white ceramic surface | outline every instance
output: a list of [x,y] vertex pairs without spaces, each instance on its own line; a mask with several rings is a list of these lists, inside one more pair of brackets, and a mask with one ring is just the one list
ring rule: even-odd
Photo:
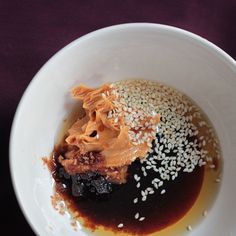
[[68,215],[62,216],[51,207],[50,196],[52,192],[52,180],[48,171],[42,164],[41,157],[49,155],[53,148],[60,126],[73,106],[73,102],[68,91],[75,85],[82,83],[92,86],[98,86],[105,82],[109,82],[129,78],[142,78],[162,81],[179,89],[194,99],[207,114],[215,126],[221,142],[224,160],[224,165],[222,185],[216,201],[208,216],[188,235],[195,236],[213,235],[218,236],[231,236],[236,235],[236,190],[235,186],[236,176],[236,104],[236,62],[218,47],[198,36],[176,28],[162,25],[142,23],[113,26],[96,31],[76,40],[64,48],[51,58],[36,75],[28,87],[20,103],[16,113],[12,128],[10,143],[10,164],[13,182],[18,201],[27,219],[34,230],[39,235],[84,235],[83,231],[75,232],[71,227]]

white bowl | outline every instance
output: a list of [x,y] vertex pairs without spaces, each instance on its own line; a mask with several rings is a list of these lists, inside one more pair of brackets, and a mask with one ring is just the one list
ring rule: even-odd
[[64,48],[49,60],[36,75],[28,87],[21,100],[16,113],[12,128],[10,143],[10,163],[13,182],[18,201],[28,221],[36,233],[40,235],[85,235],[82,229],[76,232],[72,229],[68,215],[62,216],[52,208],[50,198],[52,191],[52,179],[48,170],[43,165],[41,158],[50,155],[63,119],[67,117],[68,113],[73,108],[73,102],[68,91],[76,84],[82,83],[92,86],[98,86],[104,83],[129,78],[141,78],[162,81],[179,89],[194,99],[207,114],[217,131],[222,148],[224,161],[222,185],[216,201],[208,216],[189,235],[212,235],[216,236],[236,235],[236,206],[235,202],[236,192],[235,186],[236,174],[236,107],[236,64],[234,60],[219,48],[201,37],[180,29],[163,25],[142,23],[113,26],[93,32],[76,40]]

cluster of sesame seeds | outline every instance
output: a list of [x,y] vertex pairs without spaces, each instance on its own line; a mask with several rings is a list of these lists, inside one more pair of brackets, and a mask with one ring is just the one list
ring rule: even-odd
[[140,215],[138,211],[134,216],[134,219],[140,221],[144,221],[145,219],[145,217],[141,216]]
[[[140,83],[137,84],[133,81],[127,81],[117,82],[111,85],[112,90],[111,93],[117,97],[117,100],[113,102],[116,108],[108,112],[107,119],[114,119],[114,123],[118,122],[120,116],[124,116],[125,123],[129,128],[129,132],[128,132],[130,140],[136,145],[144,143],[147,143],[149,147],[152,147],[151,143],[156,134],[158,128],[155,122],[155,118],[158,114],[152,105],[152,103],[155,98],[155,94],[152,96],[148,96],[149,93],[153,91],[149,90],[150,86],[146,86],[146,82],[143,83],[140,79]],[[143,87],[140,86],[142,82]]]
[[[161,121],[156,128],[147,123],[147,127],[152,129],[151,137],[156,137],[150,146],[150,150],[146,157],[141,162],[142,177],[134,173],[134,179],[136,183],[136,187],[140,190],[140,195],[133,199],[133,204],[137,204],[141,201],[144,202],[148,200],[148,196],[153,194],[157,191],[162,195],[166,194],[165,181],[174,181],[178,176],[180,172],[184,172],[189,173],[193,172],[196,166],[203,166],[207,165],[210,169],[215,169],[214,158],[220,158],[220,151],[219,144],[214,131],[199,108],[187,97],[178,91],[168,86],[155,82],[144,80],[128,80],[126,81],[116,82],[113,86],[120,99],[119,102],[123,106],[123,111],[127,112],[125,116],[127,123],[136,130],[139,130],[140,121],[146,116],[154,116],[160,113]],[[141,186],[140,179],[146,177],[150,171],[155,172],[156,176],[150,183],[148,187]],[[130,132],[131,139],[135,142],[141,138],[134,135]],[[209,146],[214,147],[214,156],[208,152]],[[143,220],[144,216],[139,217],[139,213],[135,213],[135,219]],[[191,225],[186,228],[190,231],[192,230]],[[218,177],[215,182],[221,182]],[[208,213],[202,213],[205,215]]]

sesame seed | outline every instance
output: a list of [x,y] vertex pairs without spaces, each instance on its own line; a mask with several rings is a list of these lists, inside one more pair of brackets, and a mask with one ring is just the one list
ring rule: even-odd
[[166,190],[164,188],[161,192],[161,194],[167,193],[166,192]]
[[142,196],[146,196],[145,190],[144,192],[142,189],[141,194]]
[[188,231],[192,231],[192,229],[191,225],[188,225],[187,228]]
[[135,204],[138,202],[138,198],[135,198],[133,201],[134,205]]
[[152,147],[152,144],[148,142],[147,145],[150,147]]
[[115,117],[114,122],[115,123],[119,122],[118,121],[118,117]]
[[125,226],[123,225],[125,224],[121,223],[116,226],[119,228],[123,228]]
[[141,217],[140,216],[139,221],[141,221],[145,220],[145,217]]
[[154,178],[153,181],[155,182],[159,182],[161,181],[157,178]]
[[134,217],[136,219],[140,218],[139,217],[139,213],[137,212]]
[[203,216],[206,216],[208,214],[207,210],[204,210],[203,212]]
[[157,190],[159,188],[157,183],[154,182],[153,185]]
[[151,191],[154,189],[152,187],[148,187],[146,190],[150,192]]
[[220,178],[218,178],[214,180],[216,181],[214,182],[219,183],[221,181]]

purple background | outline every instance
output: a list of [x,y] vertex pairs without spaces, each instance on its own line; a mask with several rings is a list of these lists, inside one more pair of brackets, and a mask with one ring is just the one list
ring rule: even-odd
[[57,51],[73,40],[85,34],[97,29],[115,24],[131,22],[149,22],[166,24],[176,26],[188,30],[206,38],[220,47],[236,60],[236,0],[214,0],[210,1],[190,0],[155,0],[151,1],[147,0],[140,1],[136,0],[76,0],[56,0],[38,1],[34,0],[30,1],[18,0],[0,0],[0,120],[0,144],[1,142],[0,154],[2,166],[0,174],[1,186],[0,194],[1,200],[1,232],[7,231],[9,235],[33,235],[32,231],[26,222],[17,204],[10,180],[8,160],[8,146],[10,130],[13,117],[18,103],[24,91],[34,75],[47,60]]

